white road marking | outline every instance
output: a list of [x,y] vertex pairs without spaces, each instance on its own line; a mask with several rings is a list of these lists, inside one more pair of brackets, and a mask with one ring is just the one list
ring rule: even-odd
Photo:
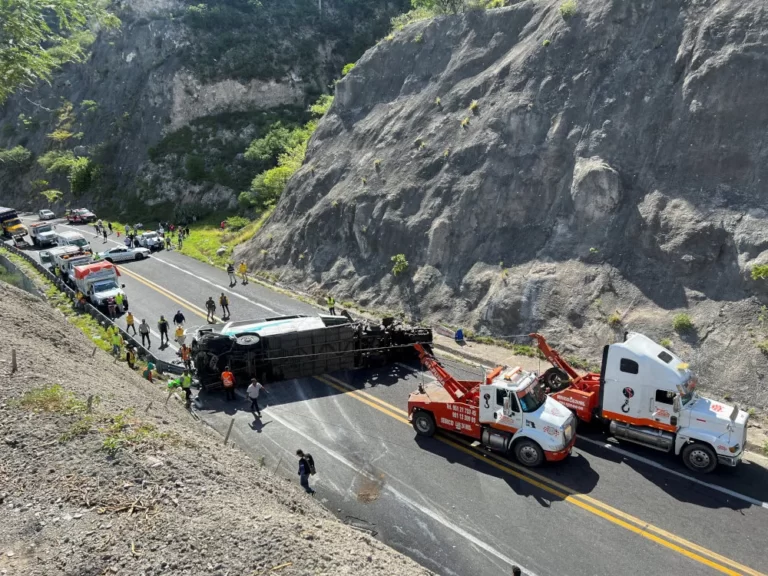
[[213,286],[236,297],[248,302],[269,312],[277,315],[277,313],[274,309],[252,300],[223,286],[219,285],[214,282],[202,277],[162,259],[154,256],[154,260],[155,260],[176,269],[197,279]]
[[[613,444],[599,441],[577,434],[578,439],[613,451],[624,456],[665,472],[719,492],[732,497],[737,498],[756,506],[763,508],[768,509],[768,503],[717,485],[708,483],[690,475],[674,470],[654,461],[622,449]],[[406,368],[417,374],[419,373],[412,367],[402,363],[396,363],[401,367]],[[422,375],[434,382],[434,378],[425,371],[421,371]]]
[[762,508],[768,509],[768,503],[759,500],[717,485],[708,483],[686,474],[666,467],[654,461],[627,451],[613,444],[577,435],[580,440],[608,449],[625,457],[633,459],[660,470],[694,483],[742,500],[749,503]]
[[[414,510],[423,514],[464,538],[479,548],[487,552],[511,566],[515,565],[519,566],[524,574],[531,576],[537,576],[533,572],[489,545],[452,522],[439,513],[412,500],[390,485],[384,487],[399,500]],[[378,481],[374,476],[362,470],[343,456],[304,433],[277,415],[274,410],[269,412],[271,417],[286,428],[301,436],[308,442],[313,444],[353,471],[373,481]]]

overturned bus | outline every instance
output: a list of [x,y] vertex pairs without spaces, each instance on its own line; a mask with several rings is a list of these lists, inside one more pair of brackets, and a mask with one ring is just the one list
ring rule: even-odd
[[190,331],[192,339],[190,343],[198,380],[204,389],[221,387],[221,374],[228,365],[239,383],[246,383],[252,376],[265,383],[324,374],[341,370],[381,365],[418,358],[413,345],[418,343],[428,346],[433,342],[431,329],[406,325],[388,317],[381,321],[355,320],[346,314],[341,316],[320,315],[316,316],[285,316],[252,321],[229,322],[220,326],[203,326]]

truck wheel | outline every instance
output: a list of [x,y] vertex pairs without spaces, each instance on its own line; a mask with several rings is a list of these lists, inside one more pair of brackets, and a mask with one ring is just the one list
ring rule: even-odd
[[431,437],[435,434],[436,427],[434,419],[430,413],[425,411],[419,410],[414,413],[412,421],[412,425],[417,434],[422,436]]
[[542,379],[547,387],[549,387],[551,392],[557,392],[567,388],[570,383],[570,379],[565,371],[556,367],[554,367],[549,369],[543,374]]
[[692,471],[700,473],[709,473],[717,466],[717,457],[713,449],[704,443],[692,443],[684,447],[681,455],[684,463]]
[[539,466],[545,459],[544,454],[540,446],[535,442],[529,439],[522,439],[515,444],[514,449],[515,455],[518,461],[525,466],[533,468]]

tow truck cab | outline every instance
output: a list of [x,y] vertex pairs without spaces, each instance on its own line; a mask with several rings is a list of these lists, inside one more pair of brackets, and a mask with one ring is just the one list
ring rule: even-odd
[[610,432],[618,438],[682,456],[685,464],[694,471],[710,472],[718,463],[735,467],[742,459],[746,442],[748,414],[734,406],[698,396],[696,377],[687,364],[672,352],[642,334],[630,333],[624,342],[605,346],[601,377],[603,384],[600,388],[600,416],[610,422]]

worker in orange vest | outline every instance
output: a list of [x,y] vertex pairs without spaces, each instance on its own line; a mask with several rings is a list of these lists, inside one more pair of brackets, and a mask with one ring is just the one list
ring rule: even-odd
[[180,355],[184,365],[187,370],[191,370],[191,350],[186,344],[182,344],[180,351]]
[[230,366],[227,366],[221,376],[222,381],[225,391],[227,401],[235,399],[235,379],[234,375],[231,371]]

